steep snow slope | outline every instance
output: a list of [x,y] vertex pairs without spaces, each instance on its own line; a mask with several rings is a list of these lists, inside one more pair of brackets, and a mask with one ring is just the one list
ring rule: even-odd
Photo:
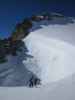
[[[36,62],[38,66],[41,80],[42,80],[42,84],[45,84],[50,82],[57,81],[61,79],[66,77],[75,73],[75,62],[74,64],[75,56],[75,33],[74,35],[75,29],[75,24],[60,25],[58,24],[59,25],[54,25],[42,26],[41,24],[42,29],[37,30],[32,32],[31,33],[27,38],[27,39],[24,40],[27,45],[28,48],[31,54],[33,55]],[[48,22],[43,22],[46,23]]]
[[14,57],[10,56],[8,56],[8,62],[4,64],[0,64],[0,85],[3,86],[26,86],[30,83],[29,82],[30,77],[35,76],[39,76],[37,77],[41,79],[42,86],[41,84],[40,88],[28,88],[24,87],[12,88],[0,88],[0,99],[2,100],[6,100],[6,99],[10,100],[11,98],[17,100],[15,99],[22,100],[28,100],[30,99],[35,100],[39,99],[40,100],[44,99],[45,100],[74,100],[75,98],[75,94],[74,96],[75,90],[75,66],[74,68],[75,64],[75,41],[75,23],[68,22],[68,20],[66,23],[66,19],[62,20],[60,19],[54,20],[49,22],[45,21],[37,23],[33,22],[34,26],[33,27],[30,31],[31,31],[29,36],[25,39],[23,40],[24,42],[23,52],[19,53],[18,51],[18,56]]

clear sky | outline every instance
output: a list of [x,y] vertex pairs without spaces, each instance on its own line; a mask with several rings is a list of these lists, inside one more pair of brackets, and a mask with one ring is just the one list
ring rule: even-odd
[[30,15],[35,14],[43,12],[43,11],[60,12],[67,16],[75,16],[75,0],[0,0],[0,39],[1,37],[5,38],[3,37],[9,37],[7,36],[11,35],[11,33],[14,28],[15,24],[23,19],[28,16],[32,16]]

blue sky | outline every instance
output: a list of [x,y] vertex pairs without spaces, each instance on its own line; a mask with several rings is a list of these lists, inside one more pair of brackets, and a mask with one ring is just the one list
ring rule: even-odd
[[73,0],[0,0],[0,38],[4,38],[10,36],[12,31],[13,31],[14,28],[16,23],[20,21],[25,18],[25,17],[30,16],[33,14],[35,14],[43,12],[43,11],[60,12],[67,16],[75,16],[75,1]]

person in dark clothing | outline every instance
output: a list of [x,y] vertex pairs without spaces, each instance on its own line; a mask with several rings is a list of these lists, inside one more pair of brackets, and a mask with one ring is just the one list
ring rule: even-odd
[[30,80],[29,81],[29,87],[31,87],[35,86],[40,85],[40,79],[36,77],[32,76]]

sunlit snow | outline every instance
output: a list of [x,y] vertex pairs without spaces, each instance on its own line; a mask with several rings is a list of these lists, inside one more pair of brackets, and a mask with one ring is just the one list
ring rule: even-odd
[[32,76],[37,77],[41,80],[41,85],[33,88],[29,88],[23,87],[19,88],[0,88],[1,90],[0,96],[4,99],[1,100],[5,100],[7,98],[10,100],[13,96],[13,98],[17,97],[18,100],[22,99],[23,100],[31,100],[29,99],[36,100],[59,100],[74,100],[75,96],[75,23],[65,22],[65,18],[64,20],[54,20],[50,22],[44,21],[45,22],[35,23],[33,22],[34,25],[30,32],[29,36],[27,38],[23,39],[24,43],[24,48],[22,48],[23,50],[20,54],[18,51],[18,55],[15,57],[11,56],[11,55],[7,57],[9,61],[3,64],[0,64],[0,85],[3,86],[28,86],[29,82],[29,81]]
[[[39,69],[40,67],[39,74],[40,72],[40,77],[42,81],[43,84],[50,82],[61,80],[61,79],[73,74],[74,72],[75,74],[75,62],[74,64],[75,56],[75,48],[74,41],[75,41],[73,36],[75,35],[74,33],[75,29],[74,28],[75,24],[69,24],[71,25],[58,26],[60,25],[52,26],[54,25],[45,26],[42,29],[32,32],[31,33],[27,38],[27,39],[23,40],[25,41],[30,52],[34,57],[35,61],[36,60],[38,67]],[[73,30],[70,29],[72,28]],[[68,39],[69,37],[69,41]]]

